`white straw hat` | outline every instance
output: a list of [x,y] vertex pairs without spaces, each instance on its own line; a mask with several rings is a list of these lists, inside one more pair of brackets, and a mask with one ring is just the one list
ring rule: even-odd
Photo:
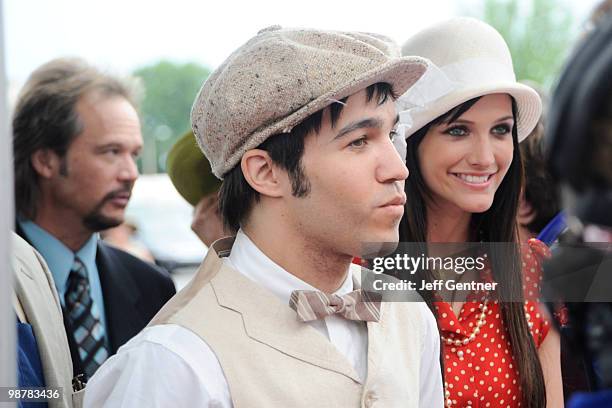
[[518,109],[518,119],[517,128],[519,141],[527,137],[536,125],[542,110],[542,104],[539,96],[533,89],[516,81],[509,49],[502,36],[491,26],[474,18],[458,17],[432,26],[411,37],[402,47],[402,55],[416,55],[430,59],[439,70],[434,70],[435,75],[424,75],[420,82],[406,92],[400,99],[400,103],[409,104],[404,106],[402,121],[406,125],[405,136],[410,136],[428,123],[464,102],[476,97],[496,93],[507,93],[515,99]]

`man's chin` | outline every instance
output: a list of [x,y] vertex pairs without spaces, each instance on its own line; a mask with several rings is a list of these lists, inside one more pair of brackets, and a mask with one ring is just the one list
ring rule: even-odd
[[124,222],[124,216],[115,216],[113,217],[97,213],[87,215],[83,220],[83,223],[85,227],[93,232],[97,232],[105,230],[116,227],[120,225]]
[[387,234],[384,238],[380,237],[375,241],[366,242],[362,243],[361,253],[361,257],[368,259],[376,257],[380,257],[385,256],[393,252],[397,249],[398,245],[398,234]]

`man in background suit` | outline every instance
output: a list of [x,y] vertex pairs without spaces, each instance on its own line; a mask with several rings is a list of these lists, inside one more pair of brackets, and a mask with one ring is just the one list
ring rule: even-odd
[[17,231],[42,254],[49,266],[60,298],[75,372],[91,377],[97,368],[123,344],[140,331],[176,291],[168,275],[157,268],[100,241],[96,232],[122,224],[131,191],[138,174],[136,159],[142,147],[140,124],[129,86],[117,79],[101,72],[80,60],[56,59],[40,67],[30,76],[19,97],[13,119],[13,134]]

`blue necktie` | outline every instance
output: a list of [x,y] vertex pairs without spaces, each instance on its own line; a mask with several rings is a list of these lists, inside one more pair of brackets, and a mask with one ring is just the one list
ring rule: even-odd
[[65,293],[65,306],[72,332],[73,338],[78,349],[80,359],[87,378],[91,378],[100,365],[106,360],[109,354],[105,344],[105,334],[97,307],[92,300],[89,281],[85,265],[76,257],[69,275],[67,289]]

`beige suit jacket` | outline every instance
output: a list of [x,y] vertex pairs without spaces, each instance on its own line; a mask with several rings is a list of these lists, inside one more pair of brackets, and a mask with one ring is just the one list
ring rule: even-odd
[[[12,264],[14,273],[14,303],[15,311],[20,320],[31,325],[37,342],[47,388],[63,388],[62,398],[58,400],[49,400],[48,407],[53,408],[80,407],[77,401],[82,398],[81,393],[73,395],[72,388],[72,380],[73,368],[59,300],[52,277],[46,264],[41,255],[17,234],[13,234],[12,244],[13,248]],[[73,404],[73,397],[77,402]]]

